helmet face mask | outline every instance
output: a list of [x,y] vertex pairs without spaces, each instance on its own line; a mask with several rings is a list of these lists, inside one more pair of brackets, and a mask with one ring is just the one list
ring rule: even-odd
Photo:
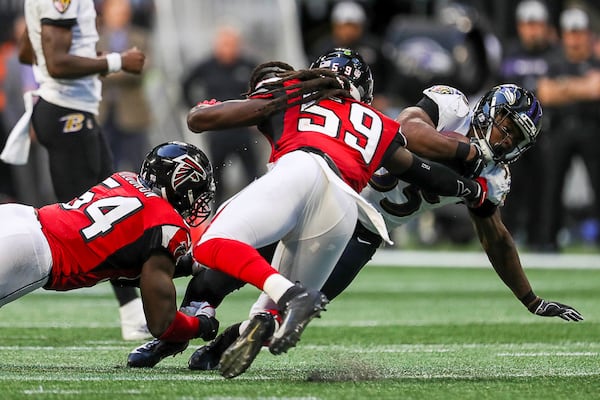
[[142,165],[140,173],[140,180],[143,184],[168,201],[190,226],[197,226],[207,219],[211,212],[211,204],[215,191],[212,167],[206,155],[199,149],[193,145],[181,142],[167,142],[156,147],[148,153]]
[[[503,162],[510,163],[515,161],[528,149],[535,144],[541,128],[543,114],[541,105],[535,96],[530,92],[518,86],[510,84],[505,84],[494,87],[481,98],[475,108],[472,119],[472,123],[476,136],[488,146],[494,162]],[[495,127],[503,137],[498,141],[492,142],[493,131]],[[503,144],[509,139],[513,146],[507,149]],[[511,130],[519,133],[515,135],[511,134]]]
[[323,68],[329,69],[339,75],[347,78],[351,85],[350,91],[352,96],[357,100],[369,104],[373,101],[373,80],[371,71],[368,65],[358,53],[350,49],[341,48],[337,48],[321,56],[310,65],[310,69]]

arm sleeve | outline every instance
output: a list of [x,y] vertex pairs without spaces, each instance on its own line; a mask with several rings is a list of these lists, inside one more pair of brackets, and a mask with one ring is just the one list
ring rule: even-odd
[[464,178],[452,170],[440,164],[422,159],[413,154],[413,161],[410,167],[405,171],[395,176],[407,182],[414,184],[427,191],[443,196],[448,196],[464,198],[469,201],[477,200],[480,195],[481,190],[478,183],[472,180]]
[[428,114],[436,128],[438,126],[439,118],[439,112],[438,105],[430,98],[425,96],[415,105],[422,109]]

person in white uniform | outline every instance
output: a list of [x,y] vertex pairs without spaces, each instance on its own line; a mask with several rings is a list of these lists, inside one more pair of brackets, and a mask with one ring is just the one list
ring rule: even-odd
[[[144,66],[145,54],[134,47],[120,54],[116,53],[97,55],[96,46],[98,35],[96,28],[96,13],[93,0],[50,1],[46,0],[25,0],[26,33],[20,42],[19,56],[20,62],[32,64],[39,89],[34,93],[26,94],[27,112],[22,121],[13,131],[2,154],[3,160],[11,155],[11,149],[17,148],[15,140],[28,141],[29,119],[39,142],[48,150],[50,173],[55,194],[58,202],[67,202],[113,173],[112,156],[96,119],[101,98],[101,74],[118,73],[122,71],[139,74]],[[121,307],[120,312],[123,338],[127,340],[138,340],[149,336],[143,316],[140,299],[134,288],[112,285]],[[27,151],[17,157],[17,162],[27,158]],[[32,107],[32,94],[37,96],[37,102]]]
[[[494,189],[489,191],[487,199],[481,207],[469,209],[482,245],[498,275],[530,312],[539,316],[558,317],[568,321],[579,321],[583,319],[580,313],[570,306],[553,301],[547,301],[535,295],[521,265],[517,249],[509,233],[501,222],[499,209],[510,189],[510,174],[507,164],[515,161],[530,147],[535,144],[542,118],[541,106],[533,94],[515,85],[502,85],[493,88],[482,97],[472,112],[464,95],[458,90],[448,86],[438,85],[425,89],[423,97],[416,106],[405,108],[397,118],[407,139],[409,149],[420,155],[432,158],[444,158],[439,148],[431,145],[439,131],[458,140],[477,142],[486,154],[487,164],[482,173]],[[410,221],[426,211],[462,201],[455,197],[440,197],[425,193],[420,189],[380,170],[360,194],[375,206],[383,216],[390,231]],[[367,219],[360,218],[353,236],[321,290],[330,300],[336,297],[346,288],[369,261],[382,242],[381,237]],[[207,300],[217,307],[226,295],[241,287],[243,283],[217,271],[209,270],[191,279],[186,295],[186,302]],[[189,359],[189,368],[195,370],[217,369],[222,354],[238,337],[246,324],[237,323],[227,328],[212,342],[196,350]],[[167,356],[182,351],[182,344],[154,341],[135,349],[128,358],[128,365],[134,367],[151,367]],[[273,322],[278,317],[269,313],[261,313],[254,317]],[[269,257],[263,248],[260,254]]]

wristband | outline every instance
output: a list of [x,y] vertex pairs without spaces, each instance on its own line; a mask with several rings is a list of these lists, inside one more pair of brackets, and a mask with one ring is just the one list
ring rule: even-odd
[[466,161],[471,149],[471,145],[463,142],[458,142],[457,149],[456,148],[455,158]]
[[528,293],[518,299],[522,302],[522,303],[524,306],[528,308],[532,302],[534,302],[537,298],[537,297],[531,289]]
[[108,73],[113,73],[121,71],[122,67],[122,59],[120,54],[115,52],[106,55],[106,58],[108,66]]

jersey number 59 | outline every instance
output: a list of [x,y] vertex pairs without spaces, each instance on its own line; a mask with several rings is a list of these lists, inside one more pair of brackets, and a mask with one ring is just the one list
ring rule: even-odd
[[[335,111],[329,108],[319,105],[314,104],[302,109],[301,115],[307,115],[298,119],[298,131],[303,132],[317,132],[335,138],[340,138],[350,147],[358,151],[361,155],[365,163],[369,164],[373,158],[382,134],[383,128],[383,122],[379,115],[371,109],[359,103],[352,102],[349,107],[337,107]],[[347,112],[350,125],[343,125],[343,120],[335,113]]]

